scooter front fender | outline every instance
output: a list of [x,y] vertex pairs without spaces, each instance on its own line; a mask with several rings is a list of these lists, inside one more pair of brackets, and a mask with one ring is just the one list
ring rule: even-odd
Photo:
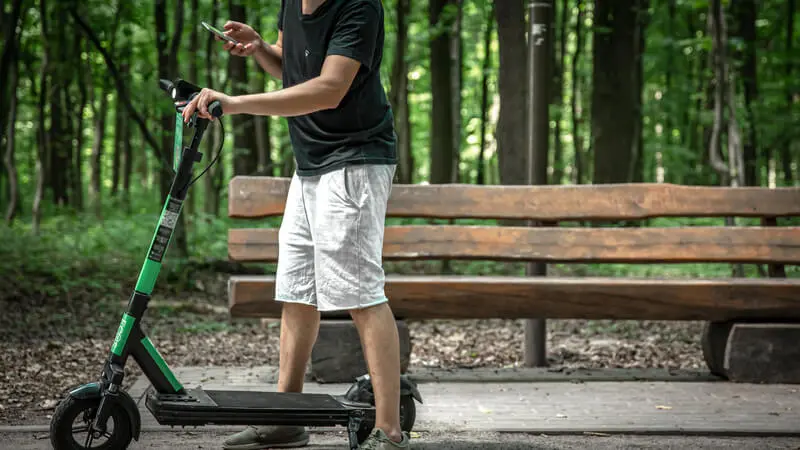
[[[114,401],[115,403],[123,408],[129,417],[133,438],[138,442],[141,429],[141,417],[135,402],[127,392],[120,390]],[[77,387],[69,392],[69,396],[80,400],[93,399],[101,400],[102,394],[102,385],[98,382],[92,382]]]

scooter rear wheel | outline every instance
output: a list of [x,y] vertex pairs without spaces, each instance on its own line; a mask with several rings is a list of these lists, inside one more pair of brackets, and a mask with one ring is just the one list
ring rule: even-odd
[[126,449],[132,440],[132,432],[129,418],[127,412],[120,405],[113,405],[106,426],[105,433],[89,432],[90,428],[101,399],[78,399],[69,397],[60,403],[53,415],[50,426],[50,437],[54,450],[82,450],[86,449],[103,450],[111,450]]

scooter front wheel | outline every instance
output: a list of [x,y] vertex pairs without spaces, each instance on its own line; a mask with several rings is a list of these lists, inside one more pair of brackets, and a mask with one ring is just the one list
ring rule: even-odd
[[111,450],[126,449],[132,440],[132,433],[130,419],[124,408],[117,404],[112,405],[105,432],[91,431],[91,425],[100,402],[100,398],[79,399],[72,397],[67,397],[56,409],[50,424],[50,437],[54,450],[82,450],[86,449],[103,450]]

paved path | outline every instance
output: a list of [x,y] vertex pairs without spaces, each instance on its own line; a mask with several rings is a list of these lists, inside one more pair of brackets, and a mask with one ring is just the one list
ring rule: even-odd
[[[741,438],[695,437],[633,436],[551,436],[489,433],[437,434],[425,434],[413,440],[413,450],[569,450],[577,449],[608,450],[630,449],[705,450],[800,449],[800,438]],[[141,441],[134,443],[129,450],[177,450],[220,449],[227,432],[151,432],[143,435]],[[0,433],[0,448],[19,450],[51,450],[47,433]],[[308,450],[347,450],[346,438],[334,434],[313,434]]]
[[[619,382],[604,381],[570,382],[539,381],[535,382],[420,382],[419,387],[425,404],[417,405],[416,431],[483,431],[558,434],[580,434],[586,432],[675,435],[697,434],[722,435],[800,435],[800,386],[774,385],[751,385],[708,381],[694,382],[641,381]],[[175,368],[178,377],[186,387],[202,386],[208,389],[257,390],[275,391],[275,368],[264,367],[251,369],[221,368]],[[148,426],[158,426],[152,416],[144,407],[143,394],[149,383],[142,377],[129,390],[139,401],[144,424]],[[306,383],[306,392],[342,394],[349,385]]]

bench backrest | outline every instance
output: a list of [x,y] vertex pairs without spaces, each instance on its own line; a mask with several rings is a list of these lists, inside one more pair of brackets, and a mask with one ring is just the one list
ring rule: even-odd
[[[388,207],[387,217],[443,219],[505,219],[539,221],[541,226],[535,228],[523,226],[504,227],[471,225],[421,225],[386,226],[384,256],[385,260],[464,259],[508,261],[661,263],[706,262],[800,264],[800,227],[776,227],[778,217],[800,216],[800,188],[710,187],[639,183],[614,185],[505,186],[445,185],[394,185]],[[229,184],[229,217],[255,219],[282,215],[290,182],[289,178],[237,176]],[[705,226],[648,228],[618,227],[564,227],[563,222],[590,221],[629,221],[659,217],[745,217],[762,219],[758,226],[742,227]],[[277,260],[278,230],[273,228],[229,229],[229,258],[240,262],[273,262]]]

